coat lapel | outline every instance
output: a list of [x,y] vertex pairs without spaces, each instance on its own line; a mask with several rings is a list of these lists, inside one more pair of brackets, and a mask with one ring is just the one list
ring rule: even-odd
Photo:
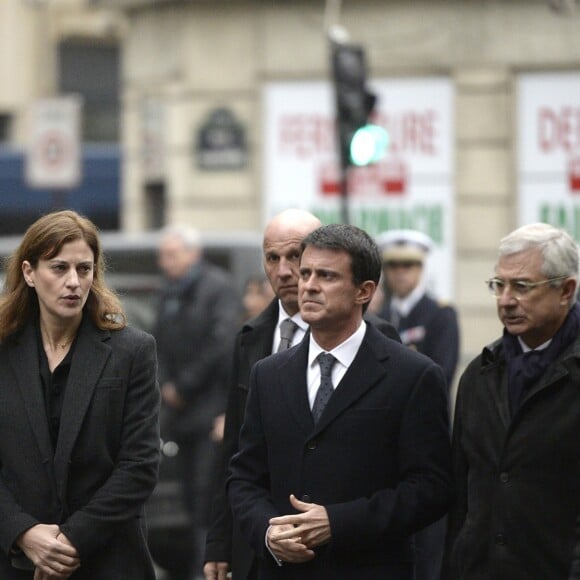
[[362,396],[386,374],[385,360],[389,358],[388,342],[372,325],[367,325],[367,332],[359,350],[349,369],[332,395],[319,421],[315,427],[308,398],[306,381],[307,373],[309,342],[308,334],[296,349],[286,365],[281,367],[279,378],[287,407],[305,432],[310,435],[314,427],[316,432],[324,428],[346,409]]
[[501,338],[484,347],[481,355],[482,359],[482,374],[486,387],[495,406],[504,428],[508,429],[511,421],[509,403],[507,376],[502,350]]
[[384,344],[382,335],[371,326],[367,324],[367,332],[359,350],[352,363],[343,378],[337,386],[316,426],[317,432],[323,429],[347,408],[366,393],[369,389],[383,378],[387,372],[385,361],[388,357],[388,345]]
[[524,397],[520,409],[533,397],[541,391],[554,385],[564,378],[570,376],[574,364],[574,360],[580,357],[580,341],[577,339],[574,343],[563,351],[558,357],[548,368],[541,378],[531,387]]
[[259,360],[272,353],[272,344],[274,331],[278,320],[278,299],[274,299],[262,313],[250,322],[246,324],[240,341],[243,348],[247,355],[248,360]]
[[44,462],[48,463],[53,456],[53,452],[49,430],[47,414],[40,375],[37,340],[35,334],[35,324],[28,324],[19,337],[16,344],[9,352],[9,359],[21,393],[23,398],[29,423],[37,441],[41,456]]
[[306,337],[295,349],[287,363],[280,368],[278,379],[280,382],[286,407],[291,413],[305,433],[310,433],[314,425],[313,419],[308,399],[307,386],[306,382],[309,344],[308,333]]
[[110,355],[111,349],[105,342],[110,336],[110,332],[99,330],[85,317],[80,329],[69,375],[62,410],[60,430],[54,460],[56,480],[59,494],[64,493],[64,483],[67,477],[69,459],[93,395],[97,382]]

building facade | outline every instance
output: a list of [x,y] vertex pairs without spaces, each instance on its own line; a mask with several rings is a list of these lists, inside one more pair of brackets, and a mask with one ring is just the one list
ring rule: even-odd
[[[450,89],[450,184],[445,216],[453,233],[446,249],[450,263],[448,279],[449,297],[457,304],[461,320],[463,363],[478,353],[483,344],[499,335],[500,326],[483,283],[492,271],[498,240],[522,221],[521,142],[522,76],[539,74],[580,74],[580,14],[572,0],[468,0],[421,0],[411,3],[398,0],[204,0],[95,0],[76,3],[91,17],[74,20],[71,8],[56,10],[57,0],[53,0],[55,14],[47,31],[50,37],[67,28],[108,30],[121,46],[121,137],[122,149],[121,228],[131,231],[149,230],[165,223],[185,220],[205,230],[261,229],[272,191],[267,171],[277,164],[268,138],[269,104],[267,88],[283,83],[330,83],[328,26],[339,24],[347,30],[351,40],[365,47],[371,80],[385,81],[387,89],[410,79],[442,79]],[[36,75],[42,55],[38,47],[39,15],[24,27],[26,43],[20,42],[5,17],[14,22],[26,3],[6,0],[0,5],[0,37],[6,46],[27,46],[23,67],[10,64],[6,49],[0,49],[0,77],[6,87],[10,74],[18,80],[0,99],[0,111],[12,107],[17,111],[12,131],[17,142],[23,133],[18,112],[24,100],[41,91],[40,84],[54,90],[53,75]],[[557,126],[569,150],[580,149],[580,113],[572,110]],[[297,191],[288,206],[301,199],[302,191]]]

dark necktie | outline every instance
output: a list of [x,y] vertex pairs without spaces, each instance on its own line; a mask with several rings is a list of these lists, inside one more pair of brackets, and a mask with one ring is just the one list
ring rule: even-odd
[[321,375],[321,382],[315,398],[312,410],[312,413],[315,423],[317,423],[334,390],[331,378],[331,372],[336,360],[333,355],[326,353],[321,353],[317,358],[320,367]]
[[291,345],[293,337],[298,327],[298,326],[295,322],[288,318],[282,321],[280,325],[280,342],[277,351],[278,352],[288,349]]

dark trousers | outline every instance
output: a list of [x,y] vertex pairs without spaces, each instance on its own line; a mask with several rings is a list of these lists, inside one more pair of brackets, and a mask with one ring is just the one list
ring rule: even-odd
[[447,518],[444,517],[415,534],[414,539],[415,555],[414,580],[440,580],[443,551],[445,542]]
[[209,511],[216,472],[216,463],[218,459],[218,444],[211,440],[209,434],[203,437],[190,438],[178,441],[179,449],[179,473],[182,486],[184,503],[188,512],[191,528],[192,545],[191,550],[191,568],[189,572],[191,576],[202,575],[203,563],[205,548],[205,538],[209,522]]

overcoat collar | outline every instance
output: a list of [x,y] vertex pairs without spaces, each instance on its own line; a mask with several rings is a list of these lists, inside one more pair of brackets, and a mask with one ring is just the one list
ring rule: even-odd
[[389,356],[389,345],[384,336],[371,325],[367,324],[367,329],[361,346],[351,365],[332,395],[318,423],[314,424],[308,399],[306,382],[308,358],[309,340],[308,332],[301,344],[295,348],[287,363],[280,370],[279,378],[287,407],[306,433],[313,436],[325,428],[338,416],[384,377],[388,369],[385,363]]
[[27,324],[11,352],[10,357],[26,407],[31,428],[34,433],[44,461],[53,461],[56,482],[59,495],[63,498],[68,471],[69,459],[93,395],[96,384],[110,355],[111,349],[107,343],[111,332],[97,329],[85,315],[80,327],[70,370],[62,409],[60,429],[56,449],[53,453],[49,432],[48,421],[41,383],[35,333],[34,323]]
[[482,354],[482,372],[493,398],[502,421],[506,429],[511,426],[525,407],[528,401],[540,392],[554,385],[561,379],[571,374],[574,361],[580,361],[580,338],[578,338],[553,362],[544,374],[529,390],[523,400],[520,408],[512,420],[510,416],[507,379],[505,371],[505,361],[501,338],[484,347]]
[[241,332],[240,343],[247,351],[252,359],[255,359],[257,355],[261,358],[271,354],[273,337],[278,319],[279,310],[278,299],[275,297],[262,313],[245,323],[242,328]]

